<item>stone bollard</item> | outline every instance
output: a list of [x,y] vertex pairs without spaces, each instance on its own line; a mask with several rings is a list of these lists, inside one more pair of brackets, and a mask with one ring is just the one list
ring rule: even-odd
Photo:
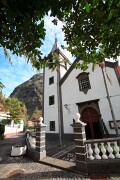
[[76,169],[80,171],[82,173],[86,175],[88,174],[87,165],[86,159],[87,159],[86,145],[85,144],[86,138],[85,129],[86,123],[83,122],[78,119],[80,119],[80,115],[78,112],[76,115],[76,119],[74,124],[70,125],[73,127],[74,135],[75,146],[76,160]]
[[35,161],[39,161],[46,157],[46,153],[45,140],[45,131],[46,125],[42,123],[42,119],[43,121],[42,117],[41,120],[39,121],[41,121],[39,125],[36,129],[36,145],[34,159]]

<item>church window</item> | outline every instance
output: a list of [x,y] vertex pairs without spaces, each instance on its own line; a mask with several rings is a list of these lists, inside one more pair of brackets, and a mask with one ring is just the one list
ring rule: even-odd
[[54,84],[54,76],[52,77],[50,77],[49,80],[49,85]]
[[49,96],[49,105],[53,105],[55,103],[55,99],[53,94],[52,96]]
[[89,78],[89,73],[83,72],[84,73],[80,73],[77,77],[78,79],[79,87],[80,91],[82,91],[86,94],[88,93],[86,92],[90,89],[91,89]]
[[48,64],[49,69],[53,68],[53,59],[51,59],[53,58],[49,59]]
[[50,131],[55,131],[55,121],[50,121]]

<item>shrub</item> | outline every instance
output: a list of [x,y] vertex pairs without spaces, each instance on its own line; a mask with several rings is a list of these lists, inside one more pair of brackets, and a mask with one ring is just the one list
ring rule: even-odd
[[1,134],[0,136],[0,140],[4,140],[4,134]]
[[0,135],[4,134],[5,129],[5,125],[1,124],[0,125]]
[[6,125],[11,123],[11,120],[7,119],[3,119],[2,122],[2,124]]
[[27,126],[26,129],[33,130],[31,129],[36,129],[36,127],[34,126]]

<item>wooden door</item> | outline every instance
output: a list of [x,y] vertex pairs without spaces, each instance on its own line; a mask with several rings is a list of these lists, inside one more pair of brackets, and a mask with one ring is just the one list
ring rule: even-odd
[[97,111],[93,108],[92,107],[88,107],[86,108],[82,111],[81,116],[83,122],[87,123],[86,127],[85,131],[86,129],[86,138],[90,139],[90,138],[94,139],[95,138],[101,138],[101,133],[99,121],[99,115]]

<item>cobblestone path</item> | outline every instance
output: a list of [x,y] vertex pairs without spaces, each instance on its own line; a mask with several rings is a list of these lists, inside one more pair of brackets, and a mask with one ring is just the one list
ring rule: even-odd
[[48,180],[46,179],[57,180],[88,180],[92,179],[103,180],[120,180],[120,177],[114,176],[107,177],[105,176],[101,177],[97,176],[91,176],[90,178],[82,176],[82,175],[74,173],[64,170],[39,163],[33,161],[27,157],[26,156],[16,157],[10,157],[11,148],[13,145],[20,144],[25,144],[24,135],[19,135],[11,138],[5,139],[4,141],[0,141],[0,180],[5,180],[9,179],[18,180],[36,180],[41,179]]

